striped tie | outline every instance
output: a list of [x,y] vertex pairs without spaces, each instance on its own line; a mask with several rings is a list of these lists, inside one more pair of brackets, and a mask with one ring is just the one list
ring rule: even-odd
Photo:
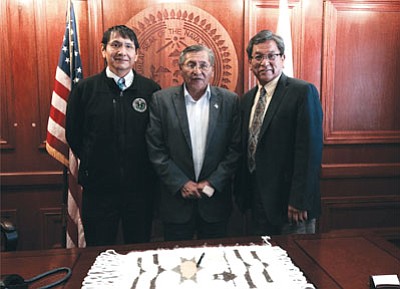
[[256,167],[255,160],[255,154],[257,146],[258,140],[259,135],[263,121],[266,104],[266,91],[263,86],[260,91],[260,95],[254,112],[252,123],[249,129],[248,150],[248,167],[250,172],[254,171]]
[[125,79],[123,78],[119,78],[117,82],[118,85],[121,90],[124,90],[126,88],[125,85]]

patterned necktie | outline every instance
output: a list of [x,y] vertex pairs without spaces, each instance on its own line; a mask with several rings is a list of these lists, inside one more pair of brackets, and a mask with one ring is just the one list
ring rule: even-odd
[[256,166],[255,163],[255,154],[257,146],[258,140],[259,135],[263,121],[266,104],[266,91],[263,86],[260,91],[260,95],[254,112],[252,123],[249,129],[248,150],[248,167],[250,172],[254,171]]
[[125,79],[123,78],[119,78],[117,82],[118,85],[121,90],[124,90],[126,88],[125,85]]

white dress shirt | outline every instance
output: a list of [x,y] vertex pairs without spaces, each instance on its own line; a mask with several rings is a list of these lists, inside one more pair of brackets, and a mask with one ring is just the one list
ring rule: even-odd
[[209,107],[211,94],[209,85],[204,95],[198,100],[194,100],[187,90],[185,85],[184,90],[185,102],[188,120],[191,139],[192,150],[192,154],[196,179],[197,182],[201,171],[204,159],[205,153],[209,119]]
[[[124,90],[130,86],[133,82],[134,78],[134,75],[132,70],[130,70],[128,74],[123,77],[125,81],[125,88]],[[110,70],[108,66],[107,66],[106,70],[106,74],[108,78],[113,78],[116,83],[118,84],[118,81],[121,77],[118,76]]]

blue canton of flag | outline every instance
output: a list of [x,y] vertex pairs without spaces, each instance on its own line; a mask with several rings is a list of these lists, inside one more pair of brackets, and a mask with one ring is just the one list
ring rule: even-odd
[[71,90],[79,80],[83,78],[82,68],[79,50],[77,30],[76,26],[75,15],[72,2],[71,1],[70,8],[70,16],[67,20],[65,33],[62,46],[61,54],[59,60],[58,66],[67,74],[72,81],[71,86],[72,84]]

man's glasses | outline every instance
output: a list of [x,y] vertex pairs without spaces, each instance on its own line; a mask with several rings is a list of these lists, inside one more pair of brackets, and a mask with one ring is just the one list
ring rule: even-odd
[[112,42],[107,44],[114,50],[118,50],[122,48],[123,46],[126,50],[130,51],[135,49],[135,47],[133,43],[122,43],[118,41],[114,41]]
[[191,70],[195,70],[197,68],[201,70],[202,71],[208,71],[211,67],[212,66],[206,63],[200,63],[198,64],[194,62],[189,62],[184,65],[187,69]]
[[270,53],[268,54],[263,54],[265,55],[260,54],[256,54],[258,55],[252,57],[255,61],[260,63],[265,59],[269,60],[270,61],[275,61],[277,56],[281,56],[283,54],[279,53]]

